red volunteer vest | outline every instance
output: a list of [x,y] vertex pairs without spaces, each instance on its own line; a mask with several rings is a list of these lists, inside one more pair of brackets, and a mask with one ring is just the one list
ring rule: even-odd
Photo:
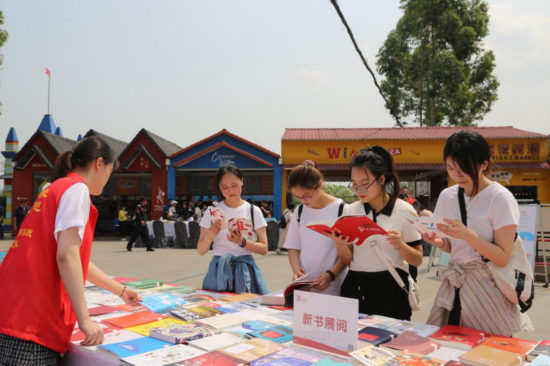
[[[22,224],[18,234],[0,267],[0,292],[2,299],[0,303],[0,333],[37,343],[61,353],[65,353],[69,347],[70,338],[76,322],[76,317],[59,273],[56,257],[58,245],[54,235],[55,220],[60,200],[64,192],[75,183],[85,183],[80,175],[70,172],[67,177],[55,181],[40,194]],[[83,271],[83,278],[86,280],[94,231],[98,213],[95,207],[90,203],[90,212],[80,249],[80,254]]]

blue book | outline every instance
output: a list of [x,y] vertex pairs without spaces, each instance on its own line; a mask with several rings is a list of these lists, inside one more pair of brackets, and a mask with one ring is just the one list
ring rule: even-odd
[[539,355],[529,364],[532,366],[543,366],[550,365],[550,357],[549,357],[545,355]]
[[177,307],[186,303],[185,301],[172,294],[163,293],[163,294],[148,296],[144,296],[141,304],[153,312],[162,313]]
[[244,323],[240,326],[225,329],[225,332],[234,333],[244,338],[249,334],[253,332],[266,330],[274,326],[274,324],[269,323],[261,321],[249,321]]
[[273,326],[266,330],[249,333],[247,337],[267,340],[278,343],[283,343],[288,342],[293,340],[292,332],[293,334],[293,329],[287,326],[283,325],[279,325],[277,326]]
[[166,347],[173,346],[172,344],[148,337],[142,337],[132,340],[115,343],[107,345],[100,345],[98,348],[115,354],[120,358],[124,358],[148,352],[153,351]]

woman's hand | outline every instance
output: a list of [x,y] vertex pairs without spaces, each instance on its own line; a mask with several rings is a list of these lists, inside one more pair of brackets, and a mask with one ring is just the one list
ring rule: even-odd
[[344,237],[340,235],[339,235],[335,232],[333,230],[329,236],[333,241],[336,247],[340,246],[344,245],[345,246],[353,244],[350,241],[350,237]]
[[239,246],[241,246],[243,241],[242,233],[238,230],[233,230],[232,232],[231,230],[227,236],[227,239],[231,242]]
[[305,275],[305,269],[301,268],[300,269],[298,272],[294,273],[293,277],[293,281],[294,281],[301,277]]
[[314,278],[314,283],[318,284],[312,287],[320,291],[323,291],[329,287],[331,282],[331,278],[329,274],[327,273],[323,273],[315,279]]
[[142,299],[136,290],[127,287],[121,297],[123,301],[127,304],[134,306],[138,306],[142,300]]
[[210,241],[214,241],[214,240],[217,236],[221,230],[222,223],[221,220],[215,220],[212,225],[208,228],[207,233],[206,235],[209,240]]
[[398,250],[402,248],[405,244],[403,240],[400,233],[398,231],[390,230],[389,229],[387,237],[386,235],[388,241],[391,246]]
[[454,239],[467,240],[471,233],[471,230],[466,227],[462,222],[445,218],[443,219],[448,225],[437,224],[438,231],[447,235]]
[[104,340],[104,332],[102,328],[95,322],[88,318],[88,319],[78,324],[80,330],[87,336],[80,344],[83,346],[92,346],[102,344]]

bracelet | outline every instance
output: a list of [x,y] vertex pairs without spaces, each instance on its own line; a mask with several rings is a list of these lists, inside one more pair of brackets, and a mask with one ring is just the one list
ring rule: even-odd
[[208,242],[212,242],[212,240],[210,240],[210,237],[209,239],[208,234],[205,234],[205,238]]
[[240,246],[241,248],[245,248],[246,244],[247,246],[247,242],[246,238],[242,238],[242,244]]
[[122,297],[124,295],[126,288],[126,286],[124,286],[123,290],[120,296],[118,297]]
[[324,272],[328,274],[329,274],[329,275],[331,279],[331,281],[332,283],[335,279],[335,275],[330,269]]
[[443,244],[441,247],[436,245],[437,248],[442,249],[447,245],[447,243],[444,238],[443,240],[442,238]]

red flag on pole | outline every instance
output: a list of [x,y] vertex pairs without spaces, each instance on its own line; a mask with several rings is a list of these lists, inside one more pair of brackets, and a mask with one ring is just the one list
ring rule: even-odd
[[46,72],[45,73],[49,76],[51,76],[50,70],[47,68],[46,67]]

